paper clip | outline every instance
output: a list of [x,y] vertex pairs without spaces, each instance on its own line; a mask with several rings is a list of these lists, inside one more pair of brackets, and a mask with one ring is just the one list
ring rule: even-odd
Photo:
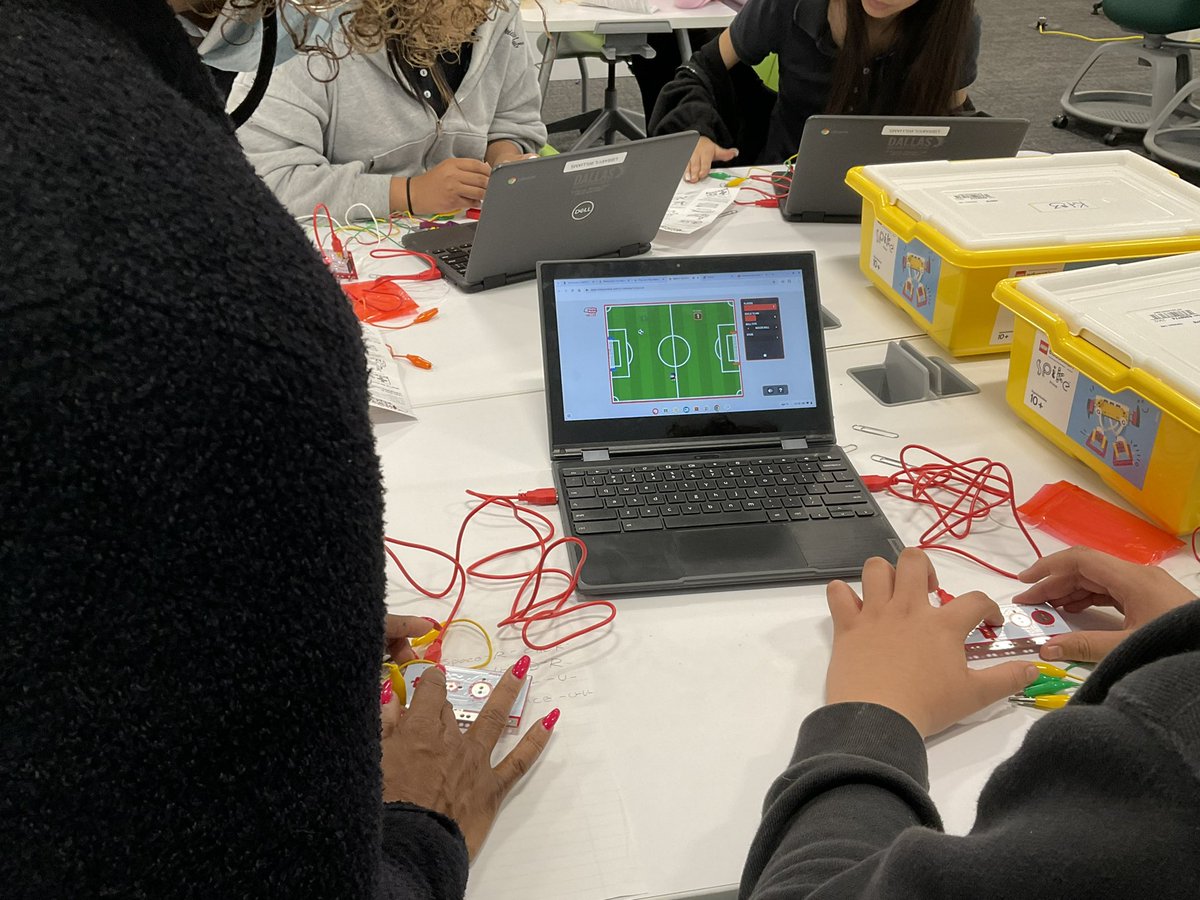
[[897,433],[882,429],[860,424],[854,424],[851,429],[859,432],[877,436],[897,439],[901,436]]
[[870,459],[875,462],[892,466],[898,468],[902,468],[902,464],[899,460],[879,454],[872,454]]
[[848,444],[840,446],[844,453],[850,453],[855,451],[859,448],[857,444]]

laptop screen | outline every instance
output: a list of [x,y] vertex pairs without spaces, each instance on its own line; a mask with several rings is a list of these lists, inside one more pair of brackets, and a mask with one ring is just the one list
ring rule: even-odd
[[571,362],[561,375],[565,420],[580,420],[784,409],[816,406],[807,329],[802,270],[640,275],[621,277],[556,278],[555,289],[560,353]]
[[816,423],[828,417],[827,389],[812,254],[762,254],[757,256],[647,259],[543,264],[540,280],[547,324],[547,378],[553,418],[559,416],[566,431],[583,439],[606,440],[599,435],[662,437],[786,430],[785,423]]

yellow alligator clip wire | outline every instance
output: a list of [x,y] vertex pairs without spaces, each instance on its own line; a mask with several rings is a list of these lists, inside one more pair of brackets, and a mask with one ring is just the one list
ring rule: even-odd
[[416,638],[410,639],[410,646],[414,647],[421,647],[429,645],[435,641],[445,626],[442,623],[437,626],[432,628],[426,633]]

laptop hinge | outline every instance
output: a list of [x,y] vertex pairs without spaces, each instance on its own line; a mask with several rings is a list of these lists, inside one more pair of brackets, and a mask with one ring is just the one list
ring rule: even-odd
[[610,460],[609,450],[602,448],[600,449],[583,450],[583,461],[587,462],[600,461],[606,461]]
[[781,448],[784,450],[804,450],[809,448],[807,439],[803,438],[797,438],[795,439],[786,439],[781,442]]

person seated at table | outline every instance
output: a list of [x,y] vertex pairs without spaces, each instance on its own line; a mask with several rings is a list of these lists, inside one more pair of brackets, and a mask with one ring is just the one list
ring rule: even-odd
[[1021,603],[1048,602],[1068,612],[1110,605],[1125,615],[1120,630],[1059,635],[1041,649],[1045,659],[1104,659],[1065,706],[1035,724],[1014,756],[995,770],[980,794],[975,824],[967,836],[945,835],[929,792],[924,740],[993,702],[1020,691],[1039,674],[1030,662],[1018,660],[976,670],[966,665],[963,640],[980,622],[1003,623],[998,606],[981,592],[967,593],[938,609],[928,602],[937,576],[923,551],[904,550],[895,568],[877,557],[863,567],[861,599],[846,583],[834,581],[826,589],[834,634],[824,707],[805,718],[790,765],[769,791],[741,880],[740,900],[788,898],[922,898],[1106,897],[1195,898],[1200,866],[1200,604],[1192,591],[1160,569],[1129,564],[1091,550],[1075,548],[1048,556],[1020,575],[1031,587],[1014,599]]
[[[981,24],[970,0],[749,0],[721,35],[698,50],[661,92],[649,129],[655,135],[696,129],[701,135],[684,177],[693,182],[706,177],[714,162],[740,165],[781,163],[796,153],[805,121],[813,114],[942,115],[971,110],[966,90],[976,77]],[[768,90],[751,68],[773,52],[778,56],[778,92]]]
[[[20,224],[8,237],[13,264],[0,299],[0,785],[0,892],[5,897],[459,899],[465,892],[468,865],[507,790],[549,741],[549,717],[533,725],[507,758],[491,767],[492,730],[462,736],[438,696],[445,682],[437,671],[422,679],[422,705],[398,722],[400,704],[379,692],[383,646],[404,657],[406,639],[430,628],[422,619],[384,619],[383,486],[368,410],[367,372],[359,322],[311,243],[248,165],[209,77],[174,14],[214,8],[204,0],[11,0],[0,36],[0,131],[0,209]],[[341,23],[355,41],[383,32],[408,0],[373,0]],[[44,237],[70,207],[94,230],[53,263],[43,262]],[[254,22],[271,3],[240,0],[236,8]],[[522,672],[510,670],[497,688],[515,696]]]
[[[339,220],[354,204],[364,204],[374,216],[385,218],[393,213],[427,215],[480,206],[494,165],[535,154],[546,142],[546,129],[540,118],[541,95],[516,0],[421,0],[401,6],[394,26],[399,32],[379,51],[328,60],[318,54],[294,58],[277,68],[261,104],[237,134],[255,170],[295,216],[311,214],[316,203],[325,203]],[[429,47],[445,44],[443,32],[466,21],[472,36],[450,50],[435,52]],[[247,93],[253,78],[248,73],[236,79],[227,105],[231,110]]]

